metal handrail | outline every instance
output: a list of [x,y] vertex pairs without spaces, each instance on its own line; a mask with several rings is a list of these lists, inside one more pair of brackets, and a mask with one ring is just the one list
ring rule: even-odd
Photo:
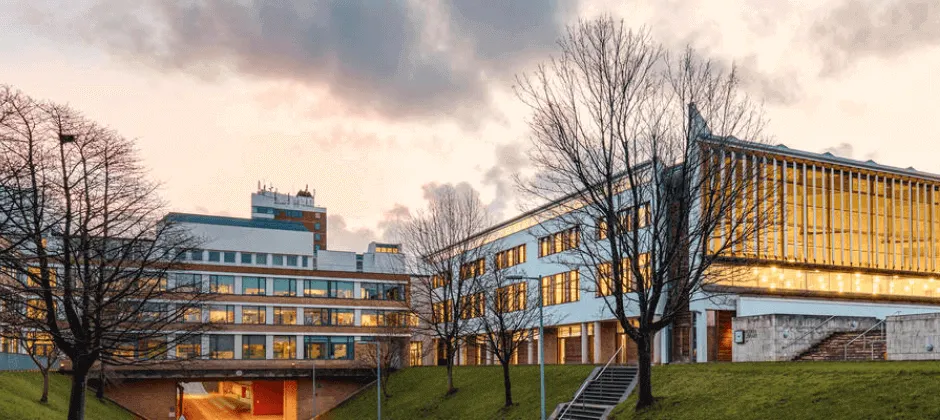
[[[601,377],[606,370],[613,361],[619,354],[623,349],[622,345],[611,357],[601,370],[594,377],[587,380],[582,386],[571,401],[559,415],[557,418],[562,420],[564,416],[571,407],[592,383],[595,382],[596,378]],[[584,408],[584,402],[582,401],[581,407]]]
[[[879,326],[884,326],[887,319],[887,315],[884,319],[880,320],[869,328],[860,334],[856,336],[849,341],[844,345],[844,351],[843,360],[847,360],[847,349],[849,345],[860,338],[862,338],[868,333],[872,330]],[[888,316],[898,315],[902,312],[899,310]]]
[[828,318],[816,326],[808,332],[807,332],[783,346],[781,350],[787,348],[793,344],[815,332],[820,328],[836,317],[836,314]]

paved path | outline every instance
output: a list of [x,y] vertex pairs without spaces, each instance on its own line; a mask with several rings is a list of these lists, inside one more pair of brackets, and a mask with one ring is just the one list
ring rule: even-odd
[[211,393],[203,395],[186,395],[184,398],[184,412],[187,420],[281,420],[283,416],[277,415],[252,416],[246,404],[239,402],[234,399]]

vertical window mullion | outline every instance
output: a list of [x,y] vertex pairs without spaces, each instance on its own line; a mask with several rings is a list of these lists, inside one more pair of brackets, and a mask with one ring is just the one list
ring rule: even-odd
[[[763,159],[764,164],[759,167],[757,165],[757,156],[753,154],[752,158],[753,174],[754,196],[753,210],[754,210],[753,218],[754,226],[754,255],[758,257],[762,256],[759,239],[763,231],[759,222],[761,214],[758,210],[763,203],[764,210],[766,210],[766,200],[758,201],[758,197],[759,189],[757,188],[760,183],[759,173],[766,165],[766,158]],[[760,190],[761,192],[766,191],[766,177],[764,177],[763,186]]]
[[808,211],[809,209],[807,197],[808,183],[806,182],[807,172],[807,164],[802,164],[803,174],[803,223],[803,232],[802,259],[806,262],[808,259]]
[[[852,227],[851,218],[852,220],[851,189],[851,173],[849,177],[848,188],[848,192],[846,192],[845,169],[840,169],[839,179],[840,183],[840,208],[842,223],[842,231],[841,238],[842,248],[840,257],[843,265],[852,265],[851,257],[852,249],[851,245]],[[848,212],[846,208],[845,197],[847,193],[849,197]],[[850,258],[849,264],[845,261],[846,249]],[[846,230],[850,233],[846,236]],[[849,216],[846,218],[846,213]]]

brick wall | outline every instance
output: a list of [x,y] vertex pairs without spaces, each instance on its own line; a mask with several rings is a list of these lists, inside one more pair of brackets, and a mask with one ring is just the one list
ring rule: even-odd
[[107,387],[105,391],[106,396],[122,406],[149,419],[160,419],[177,418],[176,408],[177,396],[176,380],[158,380],[143,380],[137,381],[125,380]]

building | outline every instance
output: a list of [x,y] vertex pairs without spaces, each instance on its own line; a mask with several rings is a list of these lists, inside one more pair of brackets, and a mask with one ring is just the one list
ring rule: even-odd
[[203,397],[177,393],[197,383],[207,390],[243,401],[252,414],[283,414],[285,419],[312,417],[312,369],[316,367],[318,412],[323,412],[372,379],[374,361],[367,358],[375,337],[399,337],[405,344],[408,340],[405,311],[408,303],[408,277],[402,274],[402,256],[398,245],[372,243],[364,253],[328,250],[326,232],[326,208],[315,207],[312,195],[303,191],[295,197],[262,189],[251,196],[251,218],[175,213],[167,214],[166,219],[186,227],[201,242],[199,248],[187,254],[181,268],[168,274],[168,285],[193,284],[212,294],[211,300],[187,317],[187,321],[213,324],[205,333],[169,348],[163,360],[143,366],[114,367],[107,372],[113,386],[108,391],[110,397],[134,411],[153,419],[179,414],[180,399],[197,403]]
[[[687,313],[656,335],[653,351],[654,363],[762,360],[790,360],[836,331],[858,332],[877,325],[890,315],[940,312],[940,175],[845,158],[725,138],[720,152],[724,160],[746,166],[756,189],[769,195],[760,202],[756,216],[767,225],[742,245],[721,254],[712,269],[717,273],[746,270],[747,275],[727,275],[704,287],[689,306]],[[545,327],[545,363],[604,363],[618,351],[619,363],[635,362],[637,353],[588,276],[551,258],[597,238],[552,219],[557,203],[549,203],[543,207],[504,222],[480,234],[492,235],[501,252],[512,250],[519,256],[513,262],[521,272],[541,280],[527,280],[529,288],[542,287],[544,308],[554,314],[554,321]],[[493,363],[470,337],[457,356],[457,364]],[[518,363],[537,363],[538,336],[520,350]],[[439,364],[440,352],[432,351],[420,361],[424,364]],[[585,227],[597,222],[583,220]],[[425,339],[421,346],[435,345]]]

